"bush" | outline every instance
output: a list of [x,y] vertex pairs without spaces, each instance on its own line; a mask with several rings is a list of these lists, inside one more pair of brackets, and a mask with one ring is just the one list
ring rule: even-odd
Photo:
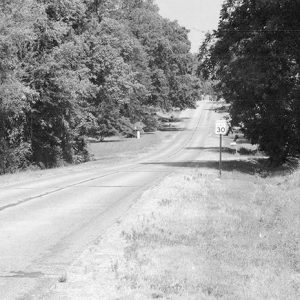
[[3,140],[1,140],[0,151],[0,174],[11,173],[16,171],[19,169],[24,169],[30,165],[31,151],[31,149],[30,144],[26,143],[22,143],[19,147],[12,148],[8,143]]
[[145,126],[144,128],[143,128],[145,132],[149,132],[156,131],[159,125],[159,124],[158,120],[156,116],[153,116],[149,114],[148,114],[144,117],[143,122]]

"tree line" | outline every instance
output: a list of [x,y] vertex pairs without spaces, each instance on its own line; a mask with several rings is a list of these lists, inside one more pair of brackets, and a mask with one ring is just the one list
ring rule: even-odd
[[89,157],[86,138],[91,137],[101,139],[114,134],[131,134],[135,122],[142,122],[147,130],[155,130],[157,123],[155,112],[158,108],[168,110],[175,108],[183,109],[189,107],[194,107],[202,84],[194,74],[195,58],[190,52],[190,43],[188,39],[188,31],[177,23],[161,17],[157,6],[150,0],[3,0],[0,4],[0,174],[17,170],[33,164],[45,167],[55,167],[63,162],[76,163],[87,161]]
[[255,144],[259,144],[261,149],[268,154],[273,165],[281,164],[292,158],[299,157],[300,151],[300,25],[299,13],[300,9],[300,1],[296,0],[226,0],[222,7],[218,29],[211,34],[207,34],[206,39],[200,49],[198,57],[199,61],[198,73],[205,78],[209,78],[215,82],[215,91],[231,105],[230,110],[233,125],[239,125],[247,137]]

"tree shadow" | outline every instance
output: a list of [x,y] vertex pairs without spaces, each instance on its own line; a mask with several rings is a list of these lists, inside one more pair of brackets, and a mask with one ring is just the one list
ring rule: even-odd
[[158,131],[171,131],[175,132],[180,131],[186,131],[186,130],[185,128],[175,127],[163,127],[158,129],[160,130]]
[[94,144],[99,144],[112,143],[125,142],[125,140],[123,139],[116,139],[112,140],[102,140],[104,141],[96,140],[90,140],[89,143]]
[[188,117],[180,117],[178,118],[174,118],[178,121],[189,120],[192,118]]
[[213,111],[217,113],[228,113],[229,111],[229,107],[227,106],[220,106],[222,107],[209,108],[204,110],[211,111]]
[[[219,152],[219,147],[188,147],[184,149],[189,150],[205,150],[215,152]],[[235,154],[236,152],[236,150],[228,147],[222,147],[222,152],[224,153]]]
[[248,144],[246,143],[250,144],[250,140],[243,137],[240,137],[240,135],[236,141],[237,144]]
[[[299,168],[299,159],[294,159],[280,166],[275,167],[270,164],[270,160],[266,157],[254,157],[250,159],[236,159],[226,160],[222,161],[222,171],[235,171],[246,174],[253,175],[258,175],[264,178],[269,176],[270,177],[280,175],[287,175],[292,173]],[[219,168],[219,161],[215,160],[206,160],[198,161],[193,161],[169,162],[158,162],[142,163],[145,165],[161,165],[169,167],[180,168],[193,168],[197,169],[206,168],[218,170]]]
[[[239,171],[237,172],[253,175],[261,172],[265,170],[266,171],[267,158],[254,158],[250,160],[227,160],[222,162],[222,170],[227,171]],[[218,170],[219,168],[219,162],[215,160],[205,160],[201,161],[194,161],[172,162],[162,162],[142,163],[145,165],[161,165],[169,167],[182,168],[193,168],[197,169],[206,168]]]
[[[244,147],[240,147],[237,152],[241,155],[254,156],[258,154],[259,152],[255,149],[248,149]],[[219,152],[219,147],[187,147],[186,150],[204,150],[214,152]],[[222,152],[225,153],[231,154],[235,154],[236,152],[235,148],[223,147],[222,148]],[[261,154],[260,156],[262,156]]]

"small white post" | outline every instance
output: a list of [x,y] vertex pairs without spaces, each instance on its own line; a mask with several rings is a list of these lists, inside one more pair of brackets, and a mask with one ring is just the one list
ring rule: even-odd
[[237,155],[238,154],[237,147],[237,143],[236,142],[232,142],[231,144],[230,142],[230,145],[235,147],[235,154]]

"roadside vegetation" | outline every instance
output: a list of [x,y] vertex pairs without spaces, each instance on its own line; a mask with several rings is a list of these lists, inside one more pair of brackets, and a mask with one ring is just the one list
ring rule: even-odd
[[160,16],[158,8],[152,0],[68,0],[64,1],[56,0],[6,0],[0,2],[0,174],[10,172],[33,165],[43,168],[59,166],[64,163],[77,163],[89,160],[89,153],[87,149],[87,136],[100,140],[116,134],[131,136],[137,124],[146,131],[153,131],[159,126],[156,114],[158,110],[182,109],[194,106],[201,90],[208,87],[194,75],[196,58],[190,53],[190,43],[187,36],[188,30]]
[[[226,173],[222,181],[216,182],[214,178],[197,172],[192,172],[188,175],[177,175],[167,182],[168,188],[160,192],[152,212],[143,216],[143,220],[134,225],[131,230],[123,234],[128,246],[124,249],[124,260],[119,263],[120,286],[130,287],[132,295],[144,294],[146,299],[154,298],[177,299],[298,299],[300,295],[300,259],[299,246],[300,238],[298,230],[300,217],[299,204],[299,184],[291,190],[290,183],[281,185],[276,181],[241,175]],[[299,174],[290,180],[298,182]]]
[[198,73],[204,78],[209,78],[215,82],[215,90],[219,97],[224,99],[231,105],[230,110],[233,126],[241,126],[246,137],[250,139],[253,144],[259,144],[261,149],[270,156],[270,161],[273,166],[281,164],[291,158],[300,157],[300,58],[299,54],[300,40],[299,30],[300,26],[300,20],[298,12],[300,11],[300,2],[293,0],[259,0],[255,1],[249,0],[226,0],[223,5],[220,15],[219,27],[214,33],[208,34],[205,41],[201,47],[198,55],[199,63]]
[[[184,173],[174,174],[165,179],[159,186],[145,193],[142,198],[131,210],[130,214],[120,223],[112,228],[94,245],[87,249],[68,271],[69,281],[63,285],[57,284],[51,299],[61,296],[80,299],[212,299],[300,299],[300,238],[299,231],[300,213],[299,206],[300,176],[299,172],[286,176],[270,176],[264,179],[255,171],[264,166],[253,160],[242,160],[233,166],[233,161],[228,161],[234,170],[224,172],[221,180],[216,179],[216,170],[212,168],[197,168],[197,164],[192,168],[186,167]],[[226,158],[233,157],[227,153]]]
[[[115,163],[121,160],[132,158],[137,159],[142,155],[163,145],[167,141],[175,138],[176,134],[181,128],[185,126],[183,122],[175,119],[171,121],[173,122],[165,121],[159,122],[160,126],[158,132],[150,132],[146,133],[144,132],[141,139],[127,139],[126,137],[118,136],[109,137],[103,142],[99,142],[96,140],[90,142],[88,148],[91,156],[91,160],[98,161],[105,163],[111,161]],[[173,112],[172,116],[175,114]],[[168,120],[170,118],[165,118]]]

